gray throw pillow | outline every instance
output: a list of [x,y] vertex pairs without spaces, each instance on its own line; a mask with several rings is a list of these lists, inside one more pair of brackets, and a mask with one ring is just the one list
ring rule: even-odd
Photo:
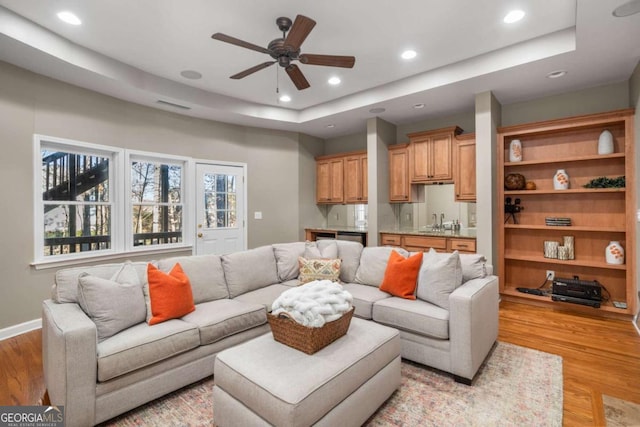
[[427,253],[425,253],[419,273],[416,294],[417,298],[431,303],[448,310],[449,308],[449,295],[458,287],[462,284],[462,268],[460,258],[458,251],[448,254],[438,254],[433,248]]
[[83,272],[78,278],[78,301],[82,309],[92,320],[96,325],[99,342],[125,329],[145,321],[146,315],[146,307],[142,287],[132,266],[125,266],[115,274],[111,280],[100,278]]
[[338,249],[337,245],[335,241],[330,242],[326,244],[321,247],[316,242],[306,241],[305,244],[305,249],[303,257],[307,259],[334,259],[338,258]]
[[354,281],[356,283],[379,287],[383,280],[390,254],[394,250],[406,258],[409,252],[401,248],[388,247],[365,247],[362,251],[359,266],[356,273]]

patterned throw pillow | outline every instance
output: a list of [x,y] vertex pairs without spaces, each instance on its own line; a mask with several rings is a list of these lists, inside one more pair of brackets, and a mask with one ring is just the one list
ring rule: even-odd
[[299,279],[301,284],[317,280],[329,280],[337,283],[339,280],[341,261],[340,259],[307,259],[299,256],[298,260],[300,269],[300,274]]

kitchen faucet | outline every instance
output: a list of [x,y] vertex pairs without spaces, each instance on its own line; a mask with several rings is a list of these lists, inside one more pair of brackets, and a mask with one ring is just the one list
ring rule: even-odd
[[443,227],[443,225],[444,215],[445,217],[444,213],[441,213],[440,216],[440,228],[442,231]]

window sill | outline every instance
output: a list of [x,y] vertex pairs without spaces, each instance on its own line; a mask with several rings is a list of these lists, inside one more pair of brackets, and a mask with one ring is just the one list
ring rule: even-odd
[[193,250],[193,246],[189,244],[179,244],[168,247],[143,249],[120,252],[111,252],[107,254],[100,254],[88,255],[76,258],[44,260],[35,261],[29,264],[36,270],[40,270],[78,265],[98,261],[104,261],[116,259],[120,259],[133,256],[141,256],[153,254],[158,254],[185,251],[186,250]]

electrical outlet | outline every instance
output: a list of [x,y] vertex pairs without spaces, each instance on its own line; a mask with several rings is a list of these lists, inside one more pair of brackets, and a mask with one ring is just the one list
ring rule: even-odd
[[546,272],[546,276],[547,280],[554,280],[555,276],[555,272],[552,270],[547,270]]

